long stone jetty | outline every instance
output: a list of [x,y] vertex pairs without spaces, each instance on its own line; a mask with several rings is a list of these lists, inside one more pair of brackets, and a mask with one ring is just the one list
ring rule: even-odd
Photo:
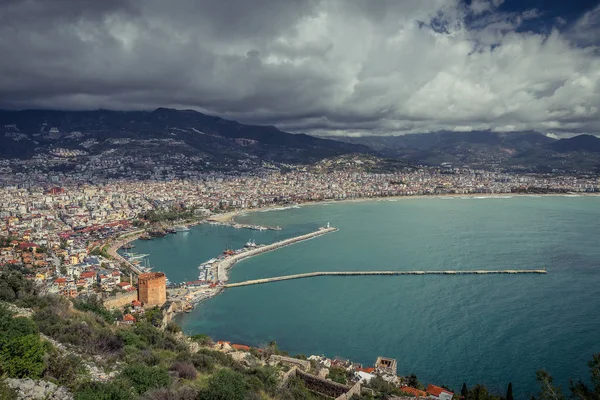
[[217,281],[227,281],[227,270],[237,262],[243,259],[274,250],[302,241],[310,239],[329,233],[337,231],[339,229],[332,227],[326,227],[310,233],[276,242],[269,245],[261,246],[229,257],[218,263],[217,268]]
[[299,274],[276,277],[252,280],[236,283],[226,284],[222,287],[229,288],[261,284],[272,282],[287,280],[308,278],[322,276],[360,276],[383,275],[389,276],[408,275],[478,275],[501,274],[547,274],[546,270],[542,269],[533,269],[529,270],[461,270],[429,271],[354,271],[316,272]]

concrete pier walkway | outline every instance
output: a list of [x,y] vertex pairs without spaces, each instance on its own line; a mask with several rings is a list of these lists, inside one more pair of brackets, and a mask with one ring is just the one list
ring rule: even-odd
[[227,281],[227,270],[237,262],[243,259],[274,250],[302,241],[323,235],[329,233],[337,231],[339,229],[332,227],[327,227],[325,228],[321,228],[316,231],[303,235],[287,239],[273,243],[269,245],[261,246],[248,251],[231,256],[218,263],[217,268],[217,281]]
[[547,274],[546,270],[542,269],[533,269],[529,270],[467,270],[461,271],[457,270],[435,271],[356,271],[334,272],[315,272],[260,279],[252,280],[236,283],[225,284],[223,287],[228,288],[261,284],[272,282],[287,280],[308,278],[322,276],[360,276],[383,275],[393,276],[404,275],[477,275],[500,274]]

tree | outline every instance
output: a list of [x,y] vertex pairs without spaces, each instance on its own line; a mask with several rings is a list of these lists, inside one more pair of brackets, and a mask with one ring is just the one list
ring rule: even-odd
[[463,385],[461,391],[461,397],[466,400],[468,396],[469,391],[468,390],[466,383],[463,383]]
[[332,367],[329,372],[328,379],[342,384],[346,384],[347,382],[347,375],[346,370],[340,367]]
[[40,340],[39,336],[30,334],[31,335],[19,336],[7,341],[0,352],[0,369],[9,376],[15,378],[21,378],[25,377],[34,378],[40,378],[44,370],[44,364],[43,357],[46,351],[44,344]]
[[590,362],[588,362],[588,366],[590,369],[590,379],[593,389],[588,386],[580,380],[576,382],[571,381],[569,386],[573,398],[580,399],[587,399],[596,400],[600,399],[600,352],[599,354],[595,354]]
[[407,385],[414,388],[418,388],[422,387],[416,375],[414,373],[408,376]]
[[211,377],[205,390],[201,392],[200,398],[208,400],[244,400],[247,392],[244,377],[240,374],[229,369],[221,369]]
[[[560,389],[553,385],[553,379],[547,371],[543,370],[537,370],[536,373],[536,379],[539,383],[541,387],[541,391],[538,395],[537,399],[542,400],[564,400],[565,398]],[[532,397],[532,399],[536,399],[536,397]]]
[[506,399],[507,400],[513,400],[512,384],[513,383],[509,382],[507,390]]

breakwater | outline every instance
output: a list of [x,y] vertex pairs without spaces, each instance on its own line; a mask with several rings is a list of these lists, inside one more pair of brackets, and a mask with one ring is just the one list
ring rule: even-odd
[[280,248],[286,246],[310,239],[329,233],[337,231],[339,229],[332,227],[326,227],[310,233],[276,242],[269,245],[261,246],[248,251],[231,256],[219,262],[217,266],[217,271],[216,280],[222,282],[227,281],[227,270],[233,266],[237,262],[246,258],[261,254],[266,252],[275,250]]
[[260,279],[246,281],[237,283],[233,283],[224,285],[225,288],[262,284],[266,283],[286,280],[299,279],[322,276],[362,276],[383,275],[387,276],[410,275],[477,275],[500,274],[545,274],[548,272],[543,269],[534,269],[530,270],[468,270],[422,271],[351,271],[319,272],[307,273]]

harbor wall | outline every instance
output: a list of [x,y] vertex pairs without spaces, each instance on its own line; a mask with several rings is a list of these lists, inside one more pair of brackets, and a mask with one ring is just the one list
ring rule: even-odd
[[456,271],[452,270],[444,271],[345,271],[323,272],[317,272],[291,275],[276,277],[259,279],[223,285],[226,288],[230,288],[242,286],[253,285],[286,280],[299,279],[322,276],[361,276],[384,275],[390,276],[409,275],[480,275],[503,274],[547,274],[546,270],[537,269],[535,270],[476,270]]
[[249,257],[255,256],[266,252],[271,251],[293,244],[329,233],[337,231],[337,228],[329,227],[327,228],[322,228],[314,232],[292,238],[287,239],[257,248],[247,251],[243,253],[234,255],[220,262],[217,267],[218,269],[217,280],[226,281],[227,279],[227,270],[237,262]]

